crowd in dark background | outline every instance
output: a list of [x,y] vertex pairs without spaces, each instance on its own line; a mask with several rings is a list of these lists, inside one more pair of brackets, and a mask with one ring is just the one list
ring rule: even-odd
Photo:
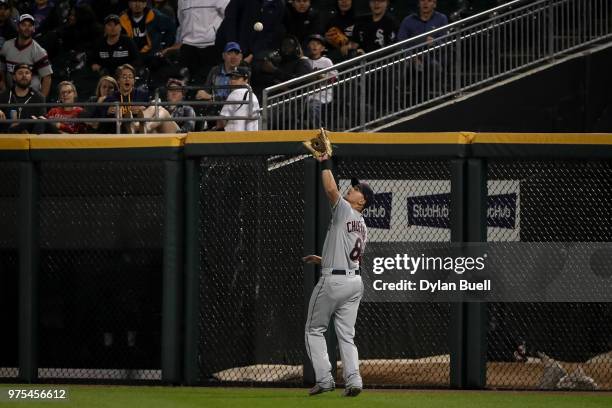
[[[157,94],[154,90],[172,84],[185,90],[177,102],[179,108],[183,99],[222,100],[229,95],[227,73],[240,65],[249,67],[250,83],[258,96],[264,88],[304,74],[326,65],[315,62],[322,57],[336,63],[422,33],[504,2],[499,0],[313,0],[0,0],[0,57],[3,61],[0,82],[0,103],[10,102],[10,93],[13,86],[13,68],[17,62],[32,66],[32,88],[51,101],[69,103],[77,101],[103,101],[114,93],[121,97],[122,80],[116,68],[128,65],[133,68],[132,82],[123,88],[141,95],[128,94],[145,101]],[[30,35],[39,48],[25,57],[23,50],[29,43],[27,27],[30,23],[32,27]],[[71,89],[65,89],[65,94],[74,93],[73,97],[64,98],[60,84],[67,88],[65,81],[73,82]],[[104,84],[113,85],[106,95],[99,93]],[[65,132],[82,127],[58,127],[58,131]],[[108,110],[97,114],[108,115]]]

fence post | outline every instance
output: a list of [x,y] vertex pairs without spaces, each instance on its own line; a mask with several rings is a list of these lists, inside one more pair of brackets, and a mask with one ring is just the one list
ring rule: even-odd
[[185,329],[184,342],[184,380],[187,386],[197,384],[199,377],[199,353],[198,349],[200,338],[199,320],[200,286],[199,246],[200,242],[200,201],[199,178],[199,160],[189,158],[185,160],[185,271],[185,301],[184,324]]
[[461,30],[458,30],[456,37],[455,68],[455,91],[458,92],[460,91],[462,85],[461,76],[462,53],[461,52]]
[[548,37],[548,43],[547,41],[548,49],[548,55],[551,61],[553,59],[554,51],[554,0],[550,0],[548,7],[548,31],[547,29]]
[[268,93],[267,89],[263,89],[262,100],[262,105],[261,126],[261,130],[268,130],[268,117],[269,113],[268,104]]
[[[465,373],[464,332],[464,312],[465,304],[460,302],[452,302],[450,305],[450,316],[448,339],[449,343],[450,363],[450,388],[463,388],[465,384]],[[451,235],[451,242],[456,243],[460,243],[465,241],[466,205],[466,159],[455,159],[450,162],[451,172],[451,188],[450,211]]]
[[[305,179],[304,188],[305,207],[304,228],[304,255],[313,254],[317,254],[317,232],[318,228],[317,221],[318,199],[318,180],[319,174],[316,160],[306,159],[304,162],[304,175]],[[308,314],[308,308],[311,295],[317,281],[318,269],[316,265],[306,264],[304,266],[303,290],[304,296],[304,323]],[[310,385],[315,383],[315,376],[313,367],[304,348],[303,363],[303,384]]]
[[360,98],[359,102],[360,110],[359,129],[363,130],[365,128],[366,118],[366,69],[365,64],[362,59],[360,63],[361,67],[360,72]]
[[[487,303],[481,302],[466,303],[465,349],[466,369],[466,387],[479,389],[486,387],[486,355],[488,322],[487,311]],[[467,197],[470,203],[467,207],[466,234],[468,242],[487,242],[487,164],[484,159],[467,159]]]
[[161,357],[162,373],[162,381],[166,383],[178,384],[182,379],[181,366],[182,345],[180,341],[181,337],[182,288],[183,268],[182,252],[183,246],[183,210],[182,165],[181,161],[168,160],[164,162],[165,182],[164,192],[165,210],[164,224],[163,273],[162,334],[162,353]]
[[38,208],[39,186],[39,174],[37,164],[33,162],[21,162],[20,167],[19,215],[19,378],[23,381],[30,383],[36,382],[38,378],[38,286],[39,264],[39,217]]

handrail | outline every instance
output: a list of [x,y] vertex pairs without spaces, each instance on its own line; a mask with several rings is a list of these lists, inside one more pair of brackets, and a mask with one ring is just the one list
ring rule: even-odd
[[[323,127],[340,131],[351,131],[375,128],[398,116],[454,97],[464,92],[490,84],[499,79],[534,66],[549,63],[557,56],[612,38],[612,7],[607,0],[515,0],[445,26],[327,68],[266,88],[263,93],[262,108],[263,129],[302,129]],[[313,104],[321,93],[333,96],[334,101],[330,103],[328,98],[325,112]],[[334,71],[338,72],[333,83],[321,77]],[[433,42],[425,40],[430,36],[435,38]]]

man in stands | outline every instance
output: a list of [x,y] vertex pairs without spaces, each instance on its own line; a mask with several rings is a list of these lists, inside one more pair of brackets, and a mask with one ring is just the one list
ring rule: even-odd
[[[0,104],[14,104],[14,107],[0,109],[0,119],[28,119],[37,118],[45,114],[45,107],[35,107],[28,106],[26,104],[45,103],[45,97],[32,88],[32,68],[26,64],[17,64],[13,66],[13,86],[0,93]],[[38,123],[22,123],[14,122],[9,125],[0,125],[4,133],[33,133],[37,134],[44,133],[45,122],[41,121]],[[16,106],[18,105],[25,105],[27,106]]]
[[121,28],[119,15],[111,14],[104,19],[104,33],[105,37],[96,45],[91,55],[91,67],[92,71],[97,72],[101,75],[114,75],[117,67],[126,64],[137,66],[139,62],[139,53],[133,41],[126,36],[121,34]]
[[[18,34],[17,38],[6,41],[0,50],[0,58],[5,65],[6,74],[9,79],[14,72],[14,67],[19,64],[25,64],[31,66],[36,74],[32,76],[32,88],[40,92],[46,97],[49,95],[53,71],[46,50],[39,45],[33,38],[35,20],[30,14],[24,14],[19,17]],[[8,87],[13,85],[9,82]]]
[[145,56],[152,56],[159,52],[164,48],[173,44],[175,39],[176,27],[173,21],[157,10],[148,8],[146,0],[129,0],[128,5],[128,9],[121,14],[120,19],[120,23],[127,36],[133,40],[140,53]]
[[[437,0],[419,0],[419,10],[418,14],[414,13],[404,18],[400,26],[398,34],[398,42],[430,31],[448,24],[448,19],[446,15],[435,11]],[[432,42],[435,37],[428,36],[426,41]],[[435,36],[439,36],[443,33],[440,33]]]
[[395,18],[387,12],[389,0],[369,0],[371,15],[362,17],[356,22],[353,34],[353,41],[359,45],[359,49],[367,53],[390,45],[396,41],[398,28],[398,24]]

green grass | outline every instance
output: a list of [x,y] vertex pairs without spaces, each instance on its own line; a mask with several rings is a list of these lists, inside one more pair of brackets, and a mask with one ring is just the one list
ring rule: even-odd
[[[520,392],[424,391],[365,390],[361,395],[355,398],[345,398],[341,396],[341,390],[312,397],[307,397],[305,389],[169,387],[85,386],[70,385],[66,386],[48,386],[0,385],[3,394],[0,398],[0,407],[8,406],[18,408],[39,407],[117,408],[121,407],[166,408],[224,408],[245,407],[252,408],[316,407],[410,408],[487,408],[579,408],[612,407],[612,394],[595,393],[589,394]],[[12,388],[67,388],[69,392],[69,401],[7,401],[6,392]]]

